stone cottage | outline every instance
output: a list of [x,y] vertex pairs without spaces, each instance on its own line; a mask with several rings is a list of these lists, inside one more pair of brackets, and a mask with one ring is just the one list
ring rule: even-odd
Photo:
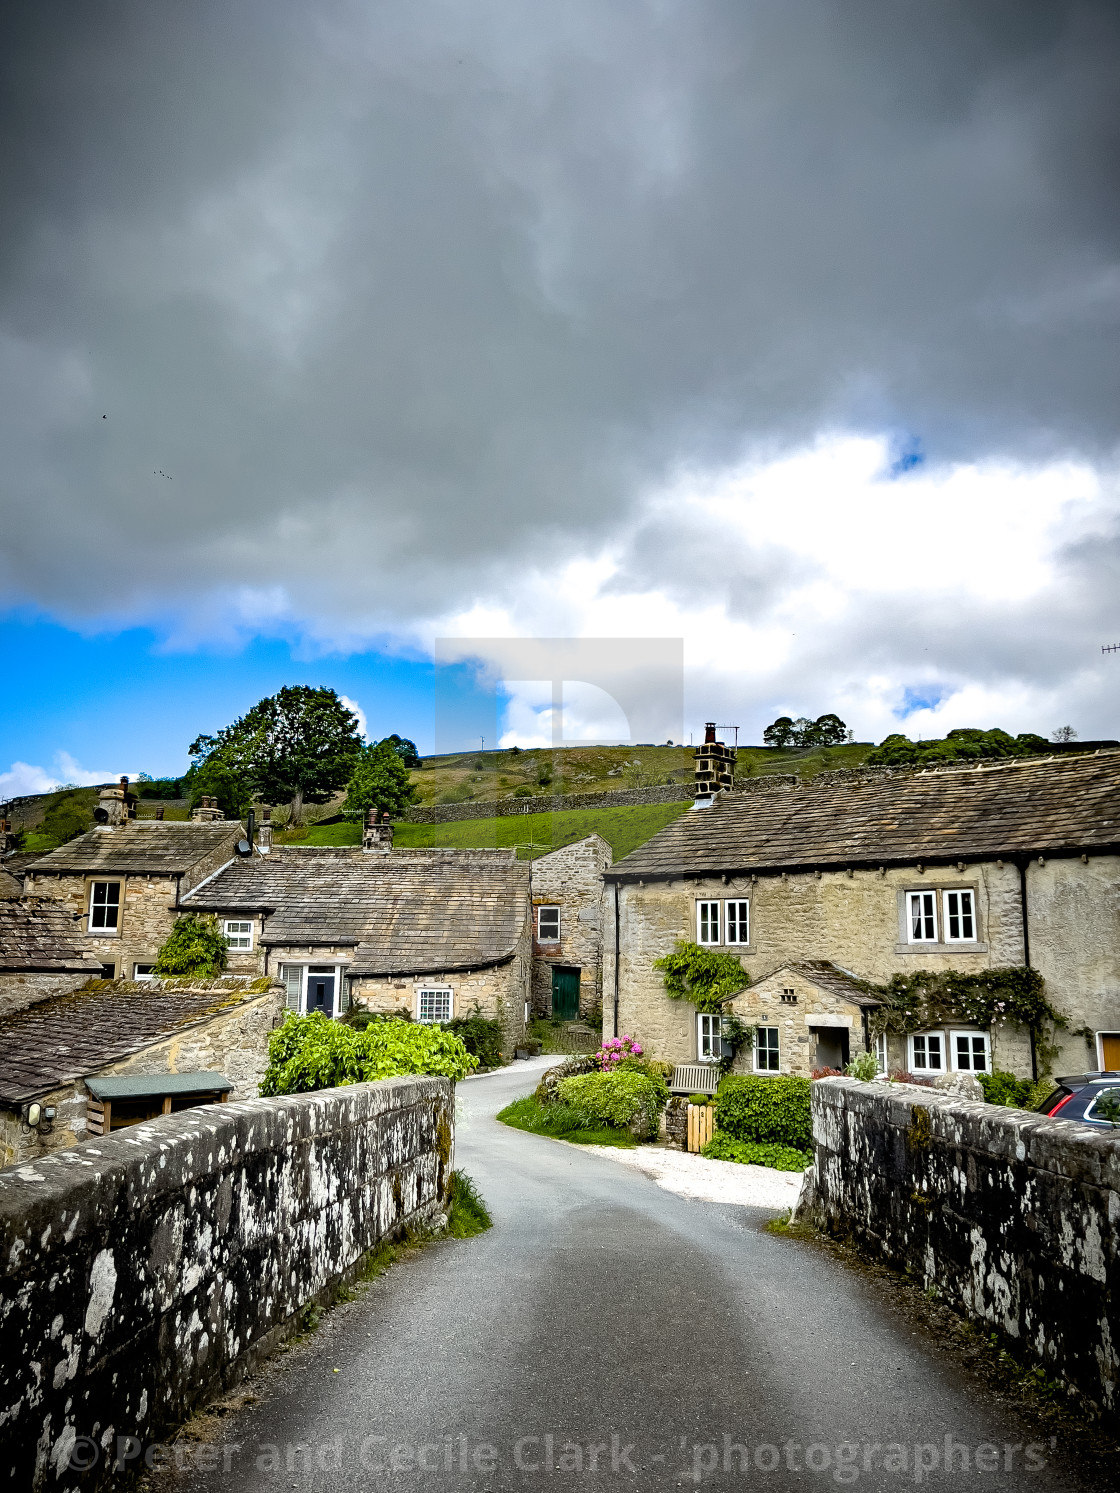
[[268,1036],[282,1017],[283,988],[265,981],[263,990],[244,979],[226,978],[196,988],[161,983],[97,982],[88,988],[42,999],[20,1012],[0,1018],[0,1166],[21,1163],[103,1133],[197,1104],[254,1097],[266,1065]]
[[182,898],[181,911],[217,914],[230,942],[229,967],[234,972],[276,975],[286,986],[288,1008],[301,1013],[317,1010],[334,1017],[355,1003],[376,1011],[405,1011],[415,1020],[441,1022],[476,1012],[501,1023],[509,1052],[523,1036],[528,1013],[531,936],[529,866],[511,850],[389,850],[387,839],[377,838],[372,851],[294,846],[277,847],[269,856],[234,860]]
[[[686,1003],[668,999],[653,962],[683,939],[736,956],[754,991],[735,1003],[759,1030],[749,1063],[760,1071],[803,1071],[802,1047],[820,1046],[823,1019],[801,1028],[782,1017],[782,991],[790,990],[789,1007],[816,1000],[818,1015],[846,1016],[849,1053],[867,1045],[862,1006],[853,996],[861,982],[885,983],[896,971],[980,971],[999,966],[1031,966],[1044,976],[1048,999],[1066,1018],[1053,1071],[1120,1066],[1120,751],[904,773],[865,772],[803,785],[785,783],[721,795],[692,810],[604,873],[610,901],[604,971],[605,1031],[634,1032],[656,1055],[681,1063],[713,1058],[718,1033]],[[982,1031],[962,1021],[880,1044],[880,1063],[922,1074],[1001,1067],[1028,1077],[1036,1065],[1029,1033],[1019,1026]],[[823,992],[845,977],[854,982],[848,1011],[830,1008]],[[837,968],[822,988],[822,964]]]
[[104,802],[117,806],[108,789],[99,808],[108,817],[91,831],[30,862],[24,869],[25,893],[55,900],[71,913],[83,948],[96,957],[103,978],[149,978],[160,947],[172,929],[183,896],[236,856],[245,831],[238,822],[169,822],[110,816]]
[[601,965],[604,895],[603,873],[613,862],[611,846],[597,833],[541,856],[530,863],[533,912],[532,977],[532,1008],[535,1014],[570,1019],[587,1014],[602,1001]]
[[0,1017],[23,1008],[49,995],[75,989],[101,974],[101,960],[86,944],[73,912],[51,898],[0,899]]

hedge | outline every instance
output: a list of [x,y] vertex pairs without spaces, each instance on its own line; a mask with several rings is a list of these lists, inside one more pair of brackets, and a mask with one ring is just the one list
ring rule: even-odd
[[715,1100],[715,1126],[738,1141],[775,1143],[806,1152],[811,1146],[810,1079],[790,1076],[728,1076],[720,1083]]
[[631,1070],[605,1073],[591,1073],[562,1080],[558,1087],[559,1100],[586,1115],[589,1125],[602,1124],[622,1128],[633,1125],[638,1132],[647,1136],[657,1133],[661,1112],[668,1098],[668,1090],[664,1080],[641,1072]]
[[268,1048],[269,1062],[258,1091],[265,1096],[307,1092],[401,1075],[428,1074],[460,1079],[478,1067],[478,1061],[457,1037],[434,1026],[398,1020],[375,1022],[361,1031],[328,1018],[320,1011],[301,1017],[288,1012],[282,1025],[270,1034]]
[[700,1154],[706,1158],[724,1160],[744,1164],[753,1164],[783,1171],[802,1171],[814,1161],[811,1153],[780,1144],[761,1142],[746,1142],[733,1138],[723,1131],[717,1130],[710,1141],[702,1149]]

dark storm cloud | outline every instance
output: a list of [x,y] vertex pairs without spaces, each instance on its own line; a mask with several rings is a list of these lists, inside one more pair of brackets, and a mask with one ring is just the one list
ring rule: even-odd
[[[785,0],[554,6],[511,0],[461,4],[67,3],[7,5],[0,42],[0,362],[4,508],[0,580],[10,598],[33,600],[71,616],[149,615],[212,628],[221,609],[263,626],[287,606],[319,633],[370,630],[499,594],[525,563],[591,545],[629,520],[644,490],[682,462],[714,463],[803,440],[827,425],[918,432],[929,458],[1110,452],[1117,442],[1119,265],[1116,86],[1120,21],[1115,5],[1041,0]],[[745,597],[766,586],[762,574],[725,582]]]

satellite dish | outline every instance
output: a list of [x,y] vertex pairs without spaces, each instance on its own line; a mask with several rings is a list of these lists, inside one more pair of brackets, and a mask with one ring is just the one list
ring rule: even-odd
[[238,841],[236,848],[237,853],[243,857],[251,855],[252,851],[252,847],[250,843],[247,839],[243,838]]

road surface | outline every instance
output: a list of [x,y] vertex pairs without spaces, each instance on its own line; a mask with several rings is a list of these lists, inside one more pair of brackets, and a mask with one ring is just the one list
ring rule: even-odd
[[396,1265],[357,1300],[326,1315],[316,1333],[267,1369],[253,1388],[260,1399],[222,1420],[220,1434],[206,1446],[183,1445],[184,1471],[154,1483],[214,1493],[365,1493],[498,1493],[505,1490],[805,1489],[809,1488],[1063,1490],[1100,1488],[1034,1427],[960,1371],[952,1353],[891,1308],[890,1293],[822,1248],[765,1233],[766,1212],[675,1197],[627,1166],[496,1124],[494,1113],[535,1084],[535,1073],[521,1065],[459,1085],[458,1165],[474,1175],[494,1215],[495,1228],[479,1239],[432,1244]]

